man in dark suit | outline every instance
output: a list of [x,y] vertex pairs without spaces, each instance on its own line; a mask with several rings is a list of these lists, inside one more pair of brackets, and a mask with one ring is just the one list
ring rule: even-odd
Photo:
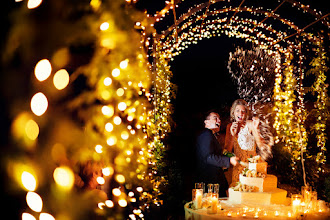
[[223,171],[222,167],[226,167],[228,168],[231,164],[235,166],[237,165],[239,158],[235,157],[230,157],[223,156],[222,152],[223,150],[218,141],[214,135],[214,131],[220,128],[221,123],[219,114],[214,111],[209,111],[206,115],[204,122],[205,128],[199,135],[197,138],[197,144],[196,148],[197,158],[197,182],[204,182],[206,185],[210,183],[214,184],[218,183],[220,185],[219,194],[220,197],[227,197],[226,192],[228,188],[228,184]]

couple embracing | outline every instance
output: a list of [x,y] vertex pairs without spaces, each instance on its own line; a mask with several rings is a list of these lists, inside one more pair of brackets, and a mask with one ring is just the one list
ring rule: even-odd
[[[231,123],[227,125],[225,142],[224,146],[221,146],[214,134],[219,131],[221,123],[220,115],[214,111],[207,112],[204,119],[204,125],[205,129],[201,132],[197,138],[196,146],[197,160],[197,178],[198,182],[203,182],[207,185],[209,183],[216,183],[220,184],[219,197],[227,197],[226,192],[228,188],[228,182],[223,172],[223,168],[228,168],[232,165],[233,166],[232,177],[232,183],[238,182],[239,175],[245,167],[241,165],[241,161],[246,162],[249,157],[257,155],[257,150],[264,160],[271,155],[270,145],[273,145],[273,141],[272,136],[267,127],[258,117],[254,116],[251,120],[249,119],[250,111],[246,101],[239,99],[233,102],[230,112]],[[235,156],[230,157],[223,155],[223,151],[233,152]]]

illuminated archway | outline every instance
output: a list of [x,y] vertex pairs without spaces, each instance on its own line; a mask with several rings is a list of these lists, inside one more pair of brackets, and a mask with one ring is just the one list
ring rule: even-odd
[[[274,127],[277,133],[276,142],[283,142],[288,150],[293,156],[293,165],[297,159],[301,161],[304,168],[303,156],[306,152],[307,140],[307,134],[304,122],[307,118],[304,103],[304,86],[305,70],[302,63],[308,57],[308,62],[312,59],[308,51],[318,50],[317,57],[324,52],[323,43],[324,39],[321,33],[308,32],[314,24],[321,25],[321,30],[327,31],[329,27],[328,16],[314,10],[309,6],[293,0],[281,1],[271,8],[254,7],[252,3],[244,0],[237,2],[218,0],[210,0],[191,7],[177,16],[178,12],[183,1],[172,1],[154,17],[156,24],[164,22],[173,16],[173,24],[168,28],[155,33],[152,38],[146,38],[146,45],[153,43],[153,62],[154,84],[153,96],[154,102],[154,121],[157,132],[157,141],[161,140],[170,129],[171,99],[172,88],[171,83],[171,73],[169,63],[172,60],[190,45],[195,44],[204,39],[224,35],[244,39],[277,56],[281,64],[276,71],[273,100],[274,104],[275,118]],[[293,7],[295,13],[301,12],[313,18],[306,24],[292,21],[278,13],[283,6]],[[320,166],[325,163],[325,130],[320,129],[317,136],[319,152],[314,158]],[[317,101],[319,107],[316,111],[327,111],[325,105],[327,98],[326,91],[317,90],[314,85],[312,87],[319,97]],[[316,122],[316,127],[324,127],[327,119],[323,118]],[[324,83],[321,78],[325,76],[316,77],[314,84]],[[297,86],[297,97],[293,94]],[[293,107],[293,103],[297,103],[297,107]],[[292,113],[289,118],[287,112]],[[322,171],[320,167],[318,172]]]

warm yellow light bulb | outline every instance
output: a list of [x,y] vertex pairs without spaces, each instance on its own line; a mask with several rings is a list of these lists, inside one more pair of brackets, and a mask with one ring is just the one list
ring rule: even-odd
[[100,30],[104,31],[108,29],[109,29],[109,23],[107,22],[103,22],[100,26]]
[[120,111],[124,111],[127,107],[126,103],[125,102],[121,102],[118,104],[118,108]]
[[128,206],[127,205],[127,201],[124,199],[120,199],[118,202],[119,206],[124,207]]
[[25,132],[28,138],[32,140],[34,140],[38,137],[39,133],[39,128],[38,124],[33,120],[31,119],[26,123],[25,128]]
[[114,127],[113,127],[112,123],[108,122],[107,124],[106,122],[105,129],[106,131],[111,132],[112,131]]
[[31,173],[24,171],[21,176],[21,180],[24,187],[29,191],[34,191],[36,189],[37,183],[36,179],[35,178]]
[[126,69],[128,66],[128,59],[125,60],[120,62],[120,65],[119,65],[121,69]]
[[118,77],[120,74],[120,70],[117,68],[115,68],[112,72],[112,76],[114,77]]
[[123,88],[119,88],[118,90],[117,88],[116,94],[119,96],[123,96],[124,94],[124,89]]
[[118,196],[122,195],[121,194],[121,190],[118,188],[114,188],[112,191],[113,195]]
[[97,177],[96,182],[97,180],[97,183],[101,185],[105,184],[105,179],[102,177]]
[[32,215],[29,213],[22,213],[22,220],[36,220],[36,218]]
[[101,145],[96,145],[95,147],[95,151],[98,153],[102,153],[103,151],[103,146]]
[[33,192],[28,192],[26,196],[26,200],[27,204],[33,211],[37,212],[41,212],[43,205],[42,199],[37,193]]
[[35,76],[38,79],[36,80],[43,81],[47,79],[50,76],[52,69],[51,63],[46,59],[42,59],[44,60],[40,60],[36,65],[34,70]]
[[63,166],[55,169],[53,175],[55,182],[62,188],[67,190],[72,188],[74,183],[74,175],[73,171],[70,168]]
[[61,90],[65,88],[69,83],[70,79],[69,74],[65,69],[60,69],[62,70],[58,70],[55,74],[53,78],[53,83],[56,89]]
[[116,144],[117,142],[117,138],[114,136],[110,137],[107,139],[107,144],[110,146],[112,146]]
[[122,120],[119,116],[115,116],[113,120],[116,125],[120,125],[122,121]]
[[51,214],[45,213],[41,213],[39,217],[39,220],[55,220],[55,219]]
[[113,174],[114,173],[114,169],[111,167],[107,167],[102,169],[102,174],[105,176],[109,176]]
[[129,137],[129,133],[127,131],[123,131],[121,134],[121,138],[124,140],[127,140]]
[[105,86],[110,86],[112,83],[112,79],[110,77],[106,77],[103,82]]
[[38,7],[42,2],[42,0],[28,0],[28,1],[27,5],[28,9],[33,9]]
[[105,203],[106,206],[110,208],[112,208],[114,205],[113,201],[109,200],[106,200]]
[[117,175],[116,176],[116,180],[117,182],[122,184],[123,183],[125,182],[125,177],[123,175],[119,174]]
[[103,114],[104,115],[109,117],[113,116],[114,112],[114,108],[111,106],[103,106],[101,110]]
[[46,111],[48,107],[48,101],[46,97],[43,93],[39,92],[40,93],[37,93],[32,97],[30,105],[31,107],[32,112],[36,115],[39,116],[43,115]]

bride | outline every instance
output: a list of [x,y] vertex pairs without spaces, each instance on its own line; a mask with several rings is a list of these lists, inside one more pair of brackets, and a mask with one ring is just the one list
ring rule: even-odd
[[[258,147],[258,152],[264,160],[271,155],[270,147],[273,143],[271,134],[267,131],[267,136],[271,135],[271,138],[265,136],[264,132],[260,132],[265,130],[265,123],[260,121],[259,117],[253,117],[252,120],[248,120],[249,113],[249,109],[247,105],[247,102],[242,99],[234,100],[230,111],[230,115],[232,123],[227,125],[225,141],[225,149],[230,152],[233,152],[241,161],[246,162],[248,158],[253,157],[257,155],[257,149]],[[232,174],[232,178],[231,182],[235,183],[239,181],[239,174],[243,171],[245,167],[239,164],[233,168]]]

